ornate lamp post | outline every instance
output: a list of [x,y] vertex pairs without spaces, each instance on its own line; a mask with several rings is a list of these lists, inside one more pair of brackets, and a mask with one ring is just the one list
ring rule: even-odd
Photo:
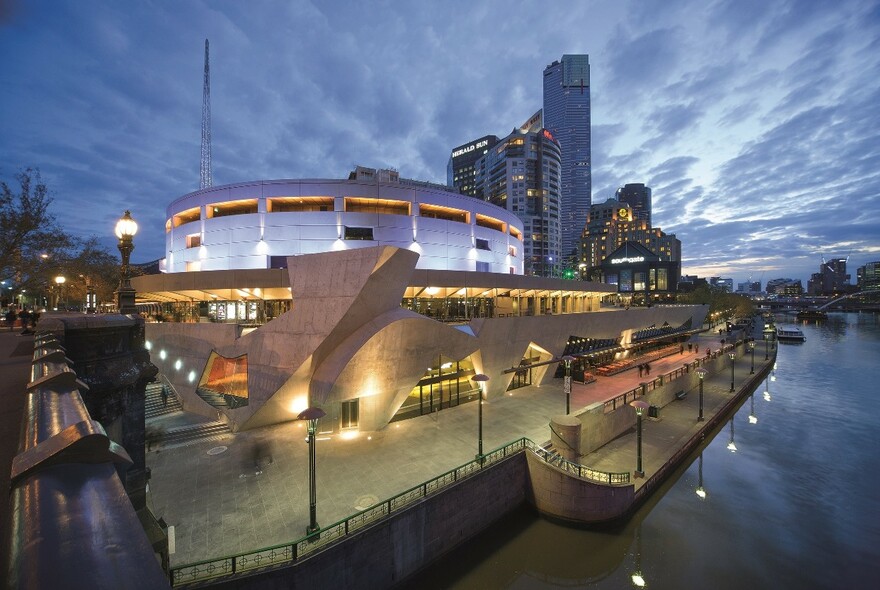
[[735,392],[734,381],[734,363],[736,356],[736,354],[732,349],[728,354],[731,361],[731,383],[730,392]]
[[298,414],[297,419],[307,421],[309,453],[309,466],[310,500],[309,508],[310,514],[310,520],[307,530],[307,534],[312,534],[320,530],[316,517],[316,487],[315,466],[316,462],[315,439],[318,420],[326,415],[325,411],[316,407],[310,407]]
[[770,336],[773,330],[768,327],[763,330],[763,336],[765,343],[765,361],[769,360],[769,344]]
[[704,379],[708,372],[705,368],[701,367],[696,370],[696,373],[699,379],[699,412],[698,416],[697,421],[703,421],[704,418],[703,413],[703,385]]
[[642,417],[645,410],[649,407],[648,403],[642,400],[635,400],[629,404],[635,409],[637,417],[637,468],[634,474],[639,477],[644,477],[644,472],[642,466]]
[[750,339],[748,343],[748,347],[751,353],[751,368],[750,375],[753,375],[755,373],[754,364],[754,352],[755,344],[754,340]]
[[138,225],[131,217],[130,211],[126,210],[123,216],[116,224],[115,233],[119,241],[118,246],[122,259],[120,285],[116,292],[117,296],[117,305],[119,313],[126,314],[137,313],[135,302],[135,292],[130,283],[130,276],[129,257],[134,248],[133,243],[133,236],[137,233]]
[[488,382],[490,378],[484,374],[476,374],[472,379],[477,385],[479,391],[478,398],[478,452],[476,458],[482,465],[483,457],[483,442],[482,438],[483,428],[482,410],[484,391],[484,383]]
[[67,279],[62,275],[54,277],[54,281],[57,285],[58,293],[56,296],[56,303],[55,308],[57,309],[61,307],[61,303],[63,298],[63,286]]
[[575,356],[567,355],[562,358],[565,364],[564,390],[566,397],[566,404],[565,409],[567,416],[570,412],[571,377],[571,362],[575,360]]

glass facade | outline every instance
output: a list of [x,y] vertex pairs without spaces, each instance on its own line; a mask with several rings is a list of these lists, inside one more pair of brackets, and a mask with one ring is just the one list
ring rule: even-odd
[[457,361],[440,355],[412,390],[394,416],[391,421],[400,420],[427,414],[477,399],[478,389],[471,379],[476,374],[472,362],[469,358]]
[[247,365],[247,355],[231,358],[225,358],[212,350],[198,384],[197,393],[203,400],[215,407],[222,407],[237,408],[248,404]]
[[590,94],[590,68],[588,55],[564,55],[561,61],[555,61],[544,69],[543,100],[544,127],[555,137],[562,149],[561,174],[561,211],[562,255],[567,259],[576,253],[591,203],[591,117]]

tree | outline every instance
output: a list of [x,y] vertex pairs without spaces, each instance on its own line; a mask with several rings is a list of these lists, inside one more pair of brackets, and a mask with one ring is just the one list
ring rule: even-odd
[[[12,187],[0,180],[0,278],[6,287],[13,286],[15,296],[23,294],[27,305],[37,307],[50,306],[62,296],[65,301],[79,307],[84,303],[87,288],[92,286],[100,301],[111,301],[119,279],[119,265],[116,257],[99,245],[97,238],[80,239],[70,235],[60,227],[50,209],[53,200],[37,169],[28,168],[15,175],[18,187]],[[62,287],[54,279],[59,276],[66,277]]]

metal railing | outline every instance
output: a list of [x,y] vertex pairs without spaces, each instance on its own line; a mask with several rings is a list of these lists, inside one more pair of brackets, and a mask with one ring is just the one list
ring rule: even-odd
[[263,569],[287,566],[388,517],[395,513],[476,473],[486,467],[499,463],[505,459],[527,450],[531,451],[552,465],[576,476],[593,482],[610,485],[624,485],[630,483],[630,473],[607,473],[585,467],[568,461],[548,451],[529,439],[524,437],[489,452],[483,456],[453,469],[326,527],[317,532],[294,541],[243,554],[221,557],[171,568],[172,585],[177,587],[209,580]]

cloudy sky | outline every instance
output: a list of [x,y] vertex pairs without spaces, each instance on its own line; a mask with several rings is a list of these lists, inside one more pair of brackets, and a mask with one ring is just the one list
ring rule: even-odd
[[39,167],[55,198],[53,212],[71,233],[102,236],[112,248],[112,226],[125,208],[141,223],[132,260],[142,262],[164,256],[165,205],[198,187],[204,39],[210,38],[214,185],[264,178],[344,178],[354,165],[398,168],[405,177],[444,182],[450,148],[488,133],[503,136],[542,106],[542,69],[566,53],[589,53],[592,71],[593,202],[604,202],[624,182],[644,182],[654,189],[654,224],[682,240],[683,273],[760,280],[785,277],[806,280],[825,257],[847,256],[854,283],[856,266],[880,259],[880,7],[873,0],[654,0],[570,2],[444,1],[196,1],[0,0],[0,176],[8,182],[22,167]]

